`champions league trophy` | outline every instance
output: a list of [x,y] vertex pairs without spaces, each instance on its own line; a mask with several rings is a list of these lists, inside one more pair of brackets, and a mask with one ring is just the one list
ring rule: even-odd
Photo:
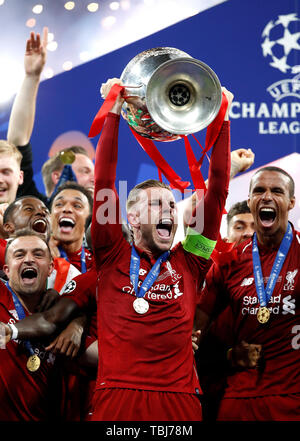
[[221,85],[217,76],[206,64],[177,49],[168,47],[160,47],[144,51],[133,58],[124,69],[121,75],[121,79],[125,87],[125,101],[122,108],[122,115],[134,131],[147,138],[158,141],[173,141],[178,139],[183,135],[195,133],[205,128],[214,120],[218,113],[221,105],[222,97]]

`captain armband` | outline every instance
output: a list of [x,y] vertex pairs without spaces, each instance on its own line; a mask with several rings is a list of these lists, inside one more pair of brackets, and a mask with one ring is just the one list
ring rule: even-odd
[[210,257],[216,245],[216,241],[207,238],[200,234],[196,231],[189,227],[188,228],[186,237],[182,243],[183,247],[186,251],[198,256],[202,257],[208,260]]

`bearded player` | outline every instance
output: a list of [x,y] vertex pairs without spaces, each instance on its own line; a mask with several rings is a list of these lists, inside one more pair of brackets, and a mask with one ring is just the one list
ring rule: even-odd
[[[229,304],[232,311],[234,340],[235,344],[245,341],[259,345],[262,349],[262,356],[256,369],[235,370],[227,379],[227,385],[218,413],[218,420],[300,420],[300,368],[299,349],[300,285],[299,272],[300,250],[300,235],[288,221],[289,211],[295,206],[294,182],[291,176],[282,169],[275,167],[265,167],[255,172],[250,184],[248,204],[254,220],[254,236],[237,246],[237,258],[223,266],[214,264],[207,276],[206,285],[200,303],[201,310],[206,312],[208,316],[214,315],[225,304]],[[235,357],[234,351],[229,351],[230,357]]]
[[[123,238],[121,224],[117,222],[103,223],[101,216],[104,208],[114,208],[119,214],[119,201],[115,188],[118,126],[123,99],[119,98],[107,117],[97,152],[96,167],[95,204],[92,225],[92,236],[99,276],[98,293],[98,330],[101,341],[99,348],[99,365],[92,420],[201,420],[201,407],[197,395],[200,389],[193,365],[193,352],[190,338],[194,316],[197,288],[208,268],[208,260],[218,235],[223,208],[226,200],[230,168],[229,123],[225,121],[213,151],[210,165],[209,184],[204,203],[204,229],[188,236],[185,242],[170,250],[176,230],[177,219],[176,204],[169,187],[157,181],[150,180],[138,185],[130,192],[127,202],[127,214],[133,237],[133,247]],[[110,206],[100,200],[101,190],[109,188],[115,192]],[[110,89],[117,80],[109,80],[102,88],[103,97],[107,96]],[[194,218],[198,227],[197,216],[201,216],[198,205]],[[226,91],[230,103],[233,96]]]
[[[171,250],[177,223],[176,203],[169,187],[153,180],[138,185],[130,192],[127,203],[127,213],[133,236],[133,246],[128,243],[122,234],[122,223],[119,219],[119,200],[115,187],[119,121],[123,98],[119,97],[106,119],[97,150],[95,166],[95,196],[92,226],[92,235],[98,278],[98,330],[99,352],[98,373],[91,420],[111,421],[116,420],[178,420],[201,420],[202,414],[199,398],[200,388],[194,365],[191,337],[198,290],[209,267],[209,258],[217,239],[223,210],[227,196],[230,168],[230,143],[228,114],[233,95],[225,90],[228,102],[228,107],[223,125],[212,152],[210,164],[208,189],[203,199],[193,213],[193,226],[189,229],[187,239]],[[17,324],[18,338],[51,333],[61,321],[74,312],[77,300],[64,297],[51,309],[57,312],[41,314],[27,318]],[[102,90],[105,98],[114,83],[121,84],[119,79],[108,80]],[[5,327],[8,341],[11,335],[9,329]],[[111,213],[112,217],[105,217],[103,213]]]

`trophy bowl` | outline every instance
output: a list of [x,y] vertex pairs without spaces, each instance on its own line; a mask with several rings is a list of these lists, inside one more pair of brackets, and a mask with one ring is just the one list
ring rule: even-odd
[[133,130],[144,137],[154,140],[166,142],[177,140],[182,136],[197,132],[208,126],[216,117],[220,108],[222,97],[221,85],[217,76],[209,66],[178,49],[167,47],[160,47],[147,50],[139,54],[130,61],[121,74],[121,79],[125,87],[125,101],[123,105],[121,114]]

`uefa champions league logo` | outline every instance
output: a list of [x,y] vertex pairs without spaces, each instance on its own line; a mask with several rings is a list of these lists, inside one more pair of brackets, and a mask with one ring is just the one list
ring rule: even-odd
[[296,32],[296,28],[299,27],[299,22],[300,20],[295,13],[285,15],[279,15],[276,21],[271,20],[264,29],[262,33],[263,42],[262,44],[263,56],[271,58],[270,65],[284,73],[291,71],[292,74],[296,74],[300,73],[300,64],[296,64],[295,61],[299,60],[299,56],[296,52],[300,50],[300,32]]
[[272,96],[277,101],[288,96],[292,96],[300,98],[300,66],[299,62],[300,50],[300,39],[299,24],[300,20],[295,12],[284,15],[279,15],[276,20],[271,20],[265,27],[262,33],[263,42],[261,44],[263,55],[269,61],[269,65],[274,68],[285,74],[295,74],[295,78],[279,81],[271,85],[267,90]]

